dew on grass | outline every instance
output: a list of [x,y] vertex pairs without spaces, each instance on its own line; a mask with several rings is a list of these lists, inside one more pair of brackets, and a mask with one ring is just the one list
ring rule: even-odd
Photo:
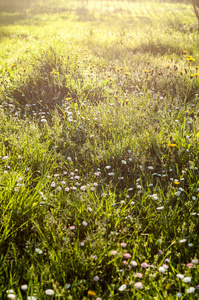
[[48,290],[45,290],[45,294],[49,296],[51,296],[55,294],[54,290],[50,289],[46,289]]

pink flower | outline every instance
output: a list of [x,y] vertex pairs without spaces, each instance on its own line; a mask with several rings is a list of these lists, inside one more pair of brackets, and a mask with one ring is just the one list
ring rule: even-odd
[[130,262],[131,266],[136,267],[138,265],[136,261],[132,261]]
[[114,256],[118,254],[119,253],[115,250],[113,250],[110,252],[111,253],[109,254]]
[[143,289],[143,284],[140,282],[136,282],[134,285],[135,288],[139,289]]
[[70,230],[74,230],[75,228],[75,226],[70,226],[69,228]]
[[145,262],[144,262],[141,264],[142,268],[147,268],[151,266],[149,265]]
[[193,268],[195,266],[191,263],[188,263],[187,266],[189,268]]
[[128,253],[124,253],[123,256],[127,259],[131,258],[131,255]]
[[127,245],[128,244],[124,243],[119,244],[124,248],[127,246]]
[[198,264],[198,259],[194,259],[191,261],[194,265]]
[[138,278],[142,278],[143,276],[143,274],[142,273],[138,273],[138,272],[134,274],[134,277]]

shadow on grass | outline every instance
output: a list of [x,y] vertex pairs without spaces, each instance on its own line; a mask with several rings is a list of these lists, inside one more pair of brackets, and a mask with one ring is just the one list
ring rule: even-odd
[[182,52],[181,48],[177,46],[175,47],[171,46],[167,44],[157,43],[157,44],[153,42],[148,42],[150,43],[143,43],[139,46],[133,49],[132,50],[133,53],[149,53],[153,55],[160,55],[171,54],[176,53],[174,54],[180,55]]
[[4,26],[13,25],[23,20],[26,20],[27,18],[27,14],[25,13],[19,13],[7,14],[3,13],[5,14],[0,14],[0,26],[2,25]]

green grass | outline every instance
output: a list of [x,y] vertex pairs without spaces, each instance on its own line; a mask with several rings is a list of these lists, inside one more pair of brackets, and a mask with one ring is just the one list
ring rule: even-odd
[[[126,1],[7,1],[0,1],[0,184],[0,299],[7,299],[94,299],[178,299],[182,293],[182,299],[194,299],[198,297],[199,283],[198,254],[199,176],[198,166],[199,156],[199,106],[199,65],[197,20],[190,4],[149,1],[130,2]],[[53,295],[47,296],[49,288]]]

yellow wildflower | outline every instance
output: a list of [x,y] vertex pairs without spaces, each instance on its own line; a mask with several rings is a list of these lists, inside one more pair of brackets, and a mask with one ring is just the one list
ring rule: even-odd
[[97,296],[96,295],[96,293],[94,291],[90,290],[88,292],[88,296],[93,297]]
[[171,148],[177,147],[177,145],[172,143],[170,143],[167,145]]
[[179,181],[175,180],[174,179],[174,184],[177,185],[181,184],[180,183]]
[[66,100],[64,101],[69,101],[73,98],[68,97],[64,99]]
[[191,57],[186,59],[191,62],[191,61],[195,61],[195,59]]
[[189,52],[185,50],[184,49],[183,54],[187,54]]

